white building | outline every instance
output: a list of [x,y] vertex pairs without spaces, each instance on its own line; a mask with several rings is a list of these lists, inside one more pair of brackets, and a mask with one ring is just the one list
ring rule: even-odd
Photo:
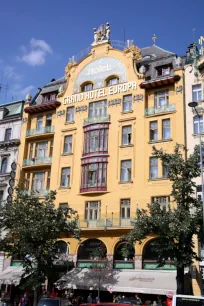
[[[16,101],[11,103],[0,105],[0,201],[7,200],[8,196],[12,194],[12,188],[10,187],[11,181],[10,182],[11,176],[11,165],[13,162],[17,162],[18,153],[18,149],[20,142],[20,138],[22,119],[22,113],[24,101]],[[2,271],[7,263],[7,260],[4,260],[4,256],[3,252],[0,252],[0,271]],[[16,171],[19,171],[18,165]]]

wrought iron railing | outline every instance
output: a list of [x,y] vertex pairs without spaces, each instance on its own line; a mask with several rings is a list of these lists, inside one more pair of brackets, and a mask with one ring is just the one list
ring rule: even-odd
[[92,117],[84,119],[84,126],[91,124],[97,123],[110,122],[110,115],[108,115],[104,116]]
[[45,126],[47,127],[43,127],[38,129],[32,129],[27,131],[26,134],[27,137],[32,136],[45,134],[50,133],[54,133],[54,126]]
[[22,190],[21,192],[22,194],[30,196],[31,195],[38,197],[44,197],[48,195],[50,191],[49,189],[39,189],[37,190]]
[[23,166],[30,166],[42,164],[51,164],[52,162],[52,157],[35,157],[37,158],[28,159],[24,159],[23,162]]
[[107,218],[107,219],[89,220],[78,220],[78,224],[80,228],[125,228],[134,226],[136,219],[134,218],[129,218],[125,219],[119,218]]
[[175,104],[171,104],[167,105],[161,106],[157,108],[146,108],[145,111],[145,116],[147,116],[161,113],[165,113],[172,112],[176,110],[176,108]]

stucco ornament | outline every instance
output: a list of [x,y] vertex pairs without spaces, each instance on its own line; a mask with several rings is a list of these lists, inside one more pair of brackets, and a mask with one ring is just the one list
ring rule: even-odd
[[70,76],[70,70],[78,64],[75,62],[68,62],[67,66],[65,68],[65,74],[67,80]]
[[103,24],[99,26],[98,30],[95,28],[93,29],[94,33],[94,41],[92,45],[96,45],[110,40],[110,25],[108,22],[105,24]]
[[125,55],[129,55],[133,58],[132,59],[136,60],[140,60],[142,59],[141,52],[140,48],[136,47],[138,46],[132,45],[130,46],[129,47],[124,49],[124,53]]

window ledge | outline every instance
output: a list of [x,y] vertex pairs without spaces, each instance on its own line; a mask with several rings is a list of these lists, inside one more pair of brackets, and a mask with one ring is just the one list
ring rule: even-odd
[[131,144],[127,144],[129,145],[121,145],[120,148],[133,147],[135,145]]
[[133,183],[132,179],[131,181],[125,181],[124,182],[122,181],[117,182],[120,184],[126,184]]
[[71,189],[70,185],[69,187],[59,186],[58,189],[63,189],[61,190],[66,189]]
[[149,178],[148,181],[156,181],[165,180],[169,180],[169,178],[165,177],[161,177],[157,178]]
[[128,110],[130,111],[122,111],[121,114],[123,115],[124,114],[133,113],[133,110]]
[[[199,132],[198,134],[193,133],[192,135],[197,138],[200,136]],[[201,133],[201,137],[202,136],[204,136],[204,133]]]
[[176,113],[176,110],[172,110],[174,111],[168,111],[164,112],[166,111],[160,113],[156,113],[149,115],[144,115],[145,118],[148,118],[158,116],[168,115],[171,114]]
[[159,143],[163,142],[167,142],[172,141],[172,138],[167,139],[154,140],[147,142],[150,144]]
[[69,156],[74,154],[72,153],[63,153],[60,155],[65,156]]
[[70,121],[65,121],[65,125],[74,124],[75,122],[76,121],[72,121],[68,122]]

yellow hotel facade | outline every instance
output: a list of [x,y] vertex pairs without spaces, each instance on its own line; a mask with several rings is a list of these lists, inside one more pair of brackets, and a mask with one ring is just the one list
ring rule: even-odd
[[126,255],[122,257],[120,237],[128,233],[136,220],[136,208],[146,208],[147,203],[158,201],[163,205],[171,205],[171,184],[166,177],[166,170],[152,154],[152,145],[171,153],[176,143],[185,145],[183,75],[183,62],[175,54],[160,48],[155,45],[141,49],[131,44],[122,50],[112,46],[107,40],[99,43],[93,43],[89,54],[78,62],[72,61],[66,66],[64,78],[52,81],[41,89],[32,100],[29,96],[25,103],[18,162],[21,166],[20,179],[28,193],[35,191],[43,197],[51,190],[57,190],[56,205],[70,206],[78,212],[81,231],[81,242],[69,237],[61,238],[68,246],[69,259],[73,261],[76,269],[89,268],[93,259],[90,250],[99,248],[102,243],[113,268],[122,270],[119,285],[110,290],[117,292],[131,292],[159,294],[163,295],[176,290],[176,271],[168,264],[161,270],[157,270],[156,260],[151,250],[151,237]]

